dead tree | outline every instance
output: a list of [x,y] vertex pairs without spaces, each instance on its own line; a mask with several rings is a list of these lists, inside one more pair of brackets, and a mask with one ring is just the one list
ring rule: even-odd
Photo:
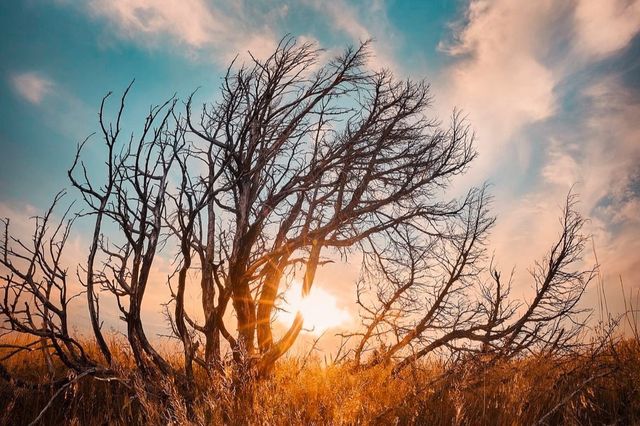
[[187,110],[187,122],[191,131],[216,149],[216,163],[212,167],[221,172],[218,192],[213,200],[219,256],[218,278],[229,292],[238,321],[237,351],[258,359],[258,366],[267,367],[290,347],[302,326],[302,318],[297,319],[281,340],[274,341],[271,320],[283,276],[289,270],[302,265],[303,293],[307,293],[313,284],[316,271],[324,256],[358,246],[364,241],[382,237],[391,229],[402,226],[413,227],[424,223],[443,224],[460,214],[462,206],[442,199],[439,194],[452,177],[465,171],[475,154],[471,146],[472,135],[457,112],[445,130],[426,115],[431,99],[427,83],[395,80],[387,71],[371,72],[364,67],[367,56],[367,43],[347,51],[324,66],[317,68],[318,51],[310,44],[299,45],[286,38],[270,58],[228,73],[224,79],[221,101],[204,108],[197,122],[191,113],[191,100]]
[[[512,357],[527,351],[544,351],[549,354],[569,349],[579,341],[575,338],[582,330],[585,310],[577,305],[587,285],[594,277],[595,269],[580,270],[586,236],[582,234],[584,220],[575,210],[575,196],[569,195],[562,213],[560,236],[543,260],[537,263],[530,273],[534,283],[534,297],[525,305],[509,298],[512,277],[504,283],[502,276],[486,258],[485,241],[494,221],[487,211],[487,197],[483,190],[470,193],[466,213],[460,216],[458,223],[443,234],[433,236],[427,231],[401,229],[384,241],[384,249],[375,241],[371,241],[365,264],[363,281],[358,291],[364,330],[350,335],[357,338],[353,359],[356,368],[367,368],[383,363],[393,363],[396,373],[427,355],[445,352],[449,354],[482,353],[493,358]],[[375,353],[365,357],[366,351]]]
[[[431,99],[428,83],[396,80],[389,72],[367,69],[368,42],[349,49],[321,65],[322,52],[313,45],[285,37],[270,57],[240,66],[231,65],[223,78],[218,99],[194,112],[194,95],[188,98],[182,115],[176,98],[151,108],[140,130],[127,134],[121,129],[128,87],[109,121],[105,108],[109,95],[102,100],[99,117],[104,163],[89,168],[83,161],[90,138],[80,144],[68,175],[84,204],[77,216],[92,222],[86,260],[78,259],[77,280],[70,284],[61,256],[72,222],[62,222],[50,236],[53,208],[38,222],[31,247],[7,234],[2,248],[2,328],[46,339],[62,362],[73,370],[110,369],[115,362],[102,330],[100,300],[110,299],[117,306],[138,371],[150,379],[159,375],[173,377],[187,396],[192,394],[195,365],[213,373],[221,370],[227,345],[237,365],[248,365],[252,371],[265,372],[293,345],[305,321],[299,314],[283,336],[274,336],[272,320],[286,276],[301,274],[304,295],[312,288],[318,268],[334,256],[363,251],[370,274],[362,284],[374,289],[379,306],[367,308],[368,299],[360,299],[367,327],[355,352],[357,363],[374,364],[398,359],[401,367],[439,347],[454,347],[462,338],[511,354],[536,342],[561,340],[560,321],[572,312],[586,276],[566,272],[578,256],[583,242],[578,235],[581,222],[568,203],[564,234],[545,264],[536,269],[537,296],[519,320],[510,322],[517,307],[506,302],[508,287],[494,271],[492,284],[480,285],[485,236],[492,224],[484,189],[474,189],[459,201],[445,195],[452,178],[466,171],[475,155],[472,132],[457,111],[445,126],[428,116]],[[166,285],[172,290],[167,315],[183,351],[184,365],[177,369],[158,352],[145,331],[142,315],[149,287]],[[91,325],[102,359],[91,359],[70,332],[67,312],[70,298],[84,294]],[[184,299],[191,285],[201,293],[202,319]],[[160,278],[153,267],[161,259],[174,259],[175,272]],[[484,288],[485,299],[472,303],[464,298],[470,288]],[[224,321],[231,308],[237,320],[237,334]],[[377,357],[364,357],[374,341],[378,347]]]
[[56,223],[52,219],[52,214],[64,193],[59,193],[55,197],[51,207],[43,216],[35,218],[35,230],[31,241],[27,243],[11,237],[8,220],[6,220],[6,234],[3,242],[1,263],[3,267],[2,288],[2,303],[0,307],[3,334],[13,331],[39,339],[25,342],[23,346],[13,345],[10,355],[14,355],[41,343],[43,338],[59,359],[68,369],[79,372],[96,366],[96,361],[90,358],[82,344],[70,334],[69,313],[68,307],[73,298],[79,295],[70,288],[68,271],[61,261],[62,254],[68,239],[75,216],[69,217],[69,208]]

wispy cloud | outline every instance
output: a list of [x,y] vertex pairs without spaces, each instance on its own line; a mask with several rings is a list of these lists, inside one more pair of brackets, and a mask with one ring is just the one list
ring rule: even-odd
[[[640,231],[640,149],[637,122],[640,106],[637,87],[630,87],[623,77],[624,70],[599,65],[622,54],[640,30],[640,1],[599,1],[595,0],[526,2],[470,0],[464,19],[455,24],[452,40],[440,47],[452,57],[452,65],[443,71],[440,83],[446,87],[441,93],[467,112],[477,133],[481,163],[469,181],[490,178],[496,185],[496,210],[500,218],[494,234],[494,245],[498,258],[516,263],[523,269],[546,251],[546,244],[554,239],[558,228],[556,220],[562,200],[571,188],[581,196],[581,209],[591,220],[590,225],[605,277],[612,285],[616,285],[618,274],[633,282],[640,280],[640,273],[637,269],[638,235]],[[521,185],[513,185],[512,179],[520,181]],[[509,166],[519,160],[519,167]],[[513,153],[525,152],[519,157]]]
[[188,46],[199,47],[211,42],[221,35],[229,31],[229,23],[219,14],[207,6],[205,2],[197,0],[94,0],[90,4],[90,11],[97,16],[106,18],[121,31],[122,35],[133,38],[140,37],[149,40],[160,35],[165,34]]
[[[286,13],[286,8],[277,8],[267,13],[259,14],[252,10],[245,10],[242,3],[231,3],[227,5],[201,0],[91,0],[88,9],[89,14],[96,18],[106,20],[116,37],[125,38],[139,44],[152,47],[167,41],[185,49],[187,54],[201,53],[204,57],[215,58],[222,62],[226,62],[238,52],[251,51],[254,56],[261,57],[271,52],[275,45],[277,38],[271,29],[269,20],[274,18],[274,14]],[[207,55],[213,52],[217,55]]]
[[48,94],[52,92],[55,86],[54,82],[47,77],[35,71],[31,71],[27,72],[13,74],[10,78],[10,81],[15,91],[22,97],[29,102],[35,104],[40,104]]
[[586,54],[592,56],[603,56],[619,50],[627,45],[640,27],[640,1],[616,0],[580,0],[575,8],[576,47]]
[[555,9],[551,2],[515,2],[507,0],[488,1],[476,0],[470,2],[463,23],[456,24],[453,42],[441,44],[440,48],[454,58],[454,64],[443,72],[446,98],[470,114],[470,119],[477,131],[483,163],[486,168],[495,161],[495,156],[520,128],[528,124],[551,117],[556,107],[557,101],[553,92],[556,81],[554,74],[540,59],[540,51],[546,40],[539,35],[548,33],[548,19]]
[[640,0],[627,1],[623,0],[601,1],[597,0],[518,2],[507,0],[470,0],[464,18],[453,25],[454,31],[450,41],[441,43],[440,48],[453,59],[453,64],[442,72],[443,96],[468,112],[476,129],[484,167],[495,166],[506,144],[516,144],[525,138],[518,138],[518,133],[528,125],[550,119],[557,115],[562,96],[558,88],[579,71],[588,73],[593,65],[626,47],[640,30]]
[[361,7],[341,0],[337,0],[328,2],[319,0],[307,0],[307,4],[317,13],[326,17],[326,21],[331,31],[337,31],[347,36],[351,43],[363,42],[367,40],[375,40],[370,49],[372,54],[368,65],[376,71],[383,68],[388,69],[397,74],[405,74],[393,55],[396,31],[390,23],[386,14],[386,9],[383,1],[376,1]]

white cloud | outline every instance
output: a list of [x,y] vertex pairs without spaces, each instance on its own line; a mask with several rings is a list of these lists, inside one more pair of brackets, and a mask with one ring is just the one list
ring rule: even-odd
[[526,2],[473,0],[469,4],[465,24],[457,24],[453,44],[441,44],[441,49],[453,56],[455,61],[452,66],[443,71],[441,84],[445,86],[438,99],[444,99],[466,111],[478,135],[478,147],[481,153],[479,166],[485,171],[493,164],[502,149],[517,131],[527,124],[550,117],[556,108],[556,101],[553,90],[557,80],[551,71],[539,59],[539,51],[550,15],[555,11],[550,1],[536,2]]
[[631,184],[631,179],[639,173],[640,155],[640,130],[637,126],[637,118],[640,113],[640,103],[630,95],[621,82],[616,77],[608,76],[585,88],[584,93],[590,105],[586,113],[583,131],[585,135],[583,145],[584,158],[580,166],[585,172],[584,184],[590,198],[586,201],[594,207],[604,196],[612,195],[619,199]]
[[[592,233],[611,313],[620,313],[623,309],[619,283],[619,278],[623,279],[627,288],[637,288],[640,278],[638,267],[640,247],[640,198],[638,194],[640,179],[640,132],[636,124],[640,111],[640,103],[629,94],[619,79],[607,76],[583,88],[581,93],[585,98],[584,113],[577,122],[562,124],[570,130],[565,135],[566,141],[560,137],[552,139],[543,161],[539,178],[527,193],[518,195],[506,191],[497,194],[496,210],[500,216],[492,239],[499,259],[518,264],[520,270],[542,255],[556,235],[559,228],[555,219],[559,212],[559,206],[571,186],[580,197],[579,209],[589,220],[585,232]],[[585,306],[595,306],[595,289],[586,295]],[[586,266],[596,264],[589,245],[586,250]]]
[[146,46],[154,46],[168,39],[184,50],[188,56],[193,56],[194,52],[215,52],[214,60],[227,61],[238,53],[249,51],[256,57],[263,57],[272,51],[276,43],[276,37],[270,26],[275,17],[288,13],[286,8],[275,9],[264,13],[245,10],[242,3],[226,5],[219,5],[203,0],[91,0],[88,10],[92,16],[104,19],[111,25],[117,37],[125,38]]
[[585,54],[592,56],[601,56],[615,52],[626,46],[640,29],[640,0],[579,0],[575,10],[575,21],[577,41],[575,46]]
[[[464,180],[468,185],[490,177],[495,181],[495,210],[499,217],[492,239],[498,262],[506,270],[516,263],[520,280],[526,277],[526,268],[543,255],[557,235],[560,207],[571,186],[580,196],[580,209],[590,220],[587,231],[593,233],[605,283],[608,288],[612,312],[620,312],[619,275],[629,284],[640,282],[638,263],[638,234],[640,230],[640,205],[637,188],[640,159],[640,132],[636,125],[640,107],[618,76],[611,72],[599,79],[589,67],[624,48],[640,30],[639,1],[514,2],[507,0],[470,0],[465,19],[454,26],[454,42],[441,47],[453,58],[453,64],[442,72],[438,97],[463,108],[477,132],[480,162]],[[591,78],[571,80],[575,103],[561,121],[553,120],[562,110],[563,85],[577,73]],[[527,131],[527,125],[544,121],[544,131],[536,134]],[[592,265],[594,261],[589,246],[585,266]],[[594,296],[592,292],[586,299],[588,304]],[[520,161],[519,168],[510,164]],[[529,149],[536,155],[526,155]]]
[[165,33],[190,46],[199,47],[211,41],[215,36],[229,31],[226,20],[211,11],[203,1],[199,0],[93,0],[90,4],[91,11],[96,15],[108,18],[131,38],[139,34],[150,36]]
[[[521,170],[525,170],[530,166],[532,145],[522,132],[528,125],[555,117],[561,101],[557,88],[578,71],[588,70],[593,63],[622,49],[640,29],[640,0],[621,0],[601,1],[597,0],[518,2],[507,0],[470,0],[464,20],[454,23],[453,42],[440,44],[441,49],[452,57],[453,64],[442,71],[437,97],[461,108],[468,114],[477,135],[477,146],[480,156],[471,179],[486,179],[499,170],[501,164],[517,161]],[[576,147],[563,146],[564,141],[556,140],[544,160],[541,177],[548,182],[557,184],[561,181],[580,180],[579,172],[585,164],[575,163]],[[616,167],[615,159],[625,162],[629,157],[624,144],[615,144],[614,139],[603,136],[602,142],[588,145],[590,150],[602,149],[600,156],[612,160],[600,162],[610,167]],[[624,89],[601,83],[588,88],[592,93],[591,102],[599,102],[601,114],[605,108],[614,108],[612,102],[622,96]],[[607,112],[606,117],[619,117],[620,105],[616,104],[617,113]],[[587,143],[581,143],[577,150],[584,149]]]
[[13,87],[19,95],[28,101],[34,104],[40,104],[47,95],[51,93],[55,86],[54,82],[45,76],[35,72],[31,71],[22,73],[14,74],[10,79]]
[[561,145],[560,141],[552,138],[551,145],[548,150],[547,159],[547,163],[542,167],[541,175],[544,179],[544,182],[553,185],[558,185],[564,188],[569,188],[582,179],[581,170],[580,166],[570,151],[572,147],[575,152],[575,146],[566,147]]

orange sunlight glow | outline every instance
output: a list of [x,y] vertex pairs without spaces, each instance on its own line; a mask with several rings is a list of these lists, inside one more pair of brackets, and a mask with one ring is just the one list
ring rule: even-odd
[[351,316],[346,309],[338,307],[336,297],[320,287],[314,286],[306,297],[302,297],[301,290],[301,284],[296,280],[285,293],[284,300],[281,305],[281,309],[277,314],[277,321],[288,326],[294,321],[297,312],[301,313],[304,319],[303,330],[319,335],[331,328],[345,324],[351,320]]

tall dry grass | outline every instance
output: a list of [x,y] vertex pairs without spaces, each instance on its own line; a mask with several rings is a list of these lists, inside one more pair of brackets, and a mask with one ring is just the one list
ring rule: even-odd
[[[522,359],[489,364],[477,357],[446,365],[431,360],[394,378],[386,368],[355,372],[347,365],[323,365],[318,360],[286,359],[279,363],[272,377],[240,386],[230,376],[213,379],[202,373],[197,378],[197,395],[193,415],[189,417],[176,389],[170,381],[159,383],[162,394],[150,392],[133,368],[131,357],[113,340],[112,345],[123,380],[103,380],[90,376],[82,377],[61,390],[44,385],[36,388],[26,388],[2,380],[0,386],[0,423],[15,425],[29,424],[42,412],[39,424],[102,425],[107,424],[231,424],[273,425],[429,424],[517,425],[544,424],[640,424],[640,345],[636,339],[610,341],[597,351],[592,348],[569,357],[530,356]],[[49,373],[43,352],[35,348],[30,352],[23,352],[3,364],[14,377],[47,383]],[[64,368],[54,361],[55,376],[64,375]]]

